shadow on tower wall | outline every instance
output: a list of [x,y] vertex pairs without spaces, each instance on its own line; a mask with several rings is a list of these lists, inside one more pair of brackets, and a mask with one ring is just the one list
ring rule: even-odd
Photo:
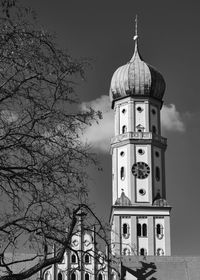
[[128,267],[122,265],[121,270],[121,280],[142,280],[156,280],[158,279],[152,276],[156,271],[156,267],[155,263],[151,262],[149,263],[141,261],[140,261],[138,266],[140,267],[132,269]]

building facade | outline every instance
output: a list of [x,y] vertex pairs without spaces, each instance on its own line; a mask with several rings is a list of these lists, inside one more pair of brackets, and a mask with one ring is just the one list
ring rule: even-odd
[[[71,240],[71,250],[66,250],[62,262],[51,266],[42,271],[40,278],[46,280],[108,280],[108,266],[105,254],[98,249],[98,245],[96,241],[96,232],[95,227],[89,230],[84,227],[84,223],[81,216],[80,219],[75,230]],[[54,252],[51,253],[54,254]]]
[[111,141],[112,167],[112,204],[110,217],[111,233],[111,253],[108,258],[97,249],[96,230],[88,231],[84,229],[82,219],[78,225],[77,230],[72,237],[71,250],[66,251],[62,263],[51,266],[42,272],[42,279],[49,280],[136,280],[142,279],[147,280],[155,279],[160,280],[195,280],[200,279],[200,257],[181,257],[171,256],[170,217],[171,208],[167,202],[166,197],[165,170],[165,153],[167,145],[167,140],[161,136],[160,111],[162,107],[165,88],[165,81],[161,74],[151,66],[144,62],[139,52],[137,29],[134,37],[135,47],[133,56],[127,64],[118,68],[114,73],[111,81],[110,92],[111,105],[114,110],[114,136]]
[[111,279],[132,280],[151,280],[155,279],[160,280],[195,280],[200,279],[200,256],[195,256],[191,257],[187,256],[171,256],[170,217],[171,208],[168,204],[166,198],[165,169],[165,153],[167,145],[167,141],[161,135],[160,111],[162,107],[165,88],[165,82],[161,74],[151,66],[144,62],[140,55],[138,47],[137,20],[136,21],[136,30],[134,38],[135,44],[134,54],[128,63],[118,68],[114,73],[111,81],[110,92],[110,96],[112,107],[114,111],[115,134],[111,141],[112,167],[112,204],[110,217],[112,253],[113,257]]
[[113,254],[118,255],[171,256],[170,233],[170,212],[171,208],[168,204],[166,200],[165,167],[165,152],[167,144],[167,140],[161,136],[160,111],[162,107],[165,88],[165,83],[164,79],[160,73],[142,60],[138,47],[138,37],[137,30],[134,37],[135,45],[134,53],[131,59],[127,64],[120,67],[114,72],[111,82],[110,91],[110,96],[112,107],[114,111],[115,134],[111,142],[112,166],[112,206],[110,220],[112,231],[112,246]]

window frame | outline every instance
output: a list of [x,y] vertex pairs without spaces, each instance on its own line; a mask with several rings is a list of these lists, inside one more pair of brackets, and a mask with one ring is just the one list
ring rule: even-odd
[[156,235],[158,239],[162,239],[164,235],[164,228],[162,224],[158,223],[156,225]]
[[[76,280],[77,278],[76,272],[73,271],[70,275],[70,280]],[[74,277],[74,278],[71,277],[75,276]]]
[[84,276],[84,280],[90,280],[90,276],[88,272],[85,272]]
[[74,252],[71,256],[71,262],[72,264],[76,264],[77,262],[77,257],[75,253]]
[[159,182],[161,177],[160,174],[160,170],[159,166],[156,166],[155,173],[156,182],[157,180]]
[[[57,279],[59,280],[63,280],[63,276],[61,272],[59,272],[57,276]],[[59,278],[60,277],[62,278]]]
[[[87,253],[84,254],[84,262],[85,264],[90,264],[91,261],[90,261],[90,255]],[[88,259],[87,258],[88,258]],[[86,260],[87,259],[87,260]]]
[[[123,237],[127,239],[128,237],[129,239],[130,233],[130,225],[126,222],[125,221],[122,225],[122,233]],[[124,229],[124,228],[126,227],[126,233]]]
[[124,125],[122,127],[122,134],[128,133],[127,132],[127,127],[128,126]]
[[147,225],[148,224],[144,223],[142,225],[142,237],[147,237],[148,233],[147,235]]
[[120,177],[122,181],[125,180],[125,167],[123,166],[121,166],[120,171]]

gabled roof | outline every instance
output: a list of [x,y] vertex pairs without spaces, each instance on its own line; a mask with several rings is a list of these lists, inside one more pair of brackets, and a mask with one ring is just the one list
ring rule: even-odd
[[138,279],[139,280],[189,280],[200,280],[200,256],[187,257],[171,256],[151,257],[151,256],[144,257],[130,256],[124,256],[122,260],[121,271],[121,279],[132,280]]

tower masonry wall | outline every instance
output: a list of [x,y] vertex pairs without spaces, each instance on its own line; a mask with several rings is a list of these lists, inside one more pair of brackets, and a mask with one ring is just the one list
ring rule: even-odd
[[128,63],[120,67],[115,71],[111,80],[110,93],[111,102],[115,112],[114,122],[115,124],[115,136],[111,139],[112,169],[112,185],[113,197],[111,215],[111,225],[120,243],[118,253],[125,255],[129,255],[133,253],[139,255],[157,255],[162,256],[170,254],[170,208],[166,200],[165,171],[164,156],[167,144],[166,139],[161,136],[160,112],[162,105],[162,100],[165,89],[165,83],[164,79],[160,73],[148,64],[143,61],[138,50],[137,40],[138,36],[135,36],[135,48],[133,56]]

